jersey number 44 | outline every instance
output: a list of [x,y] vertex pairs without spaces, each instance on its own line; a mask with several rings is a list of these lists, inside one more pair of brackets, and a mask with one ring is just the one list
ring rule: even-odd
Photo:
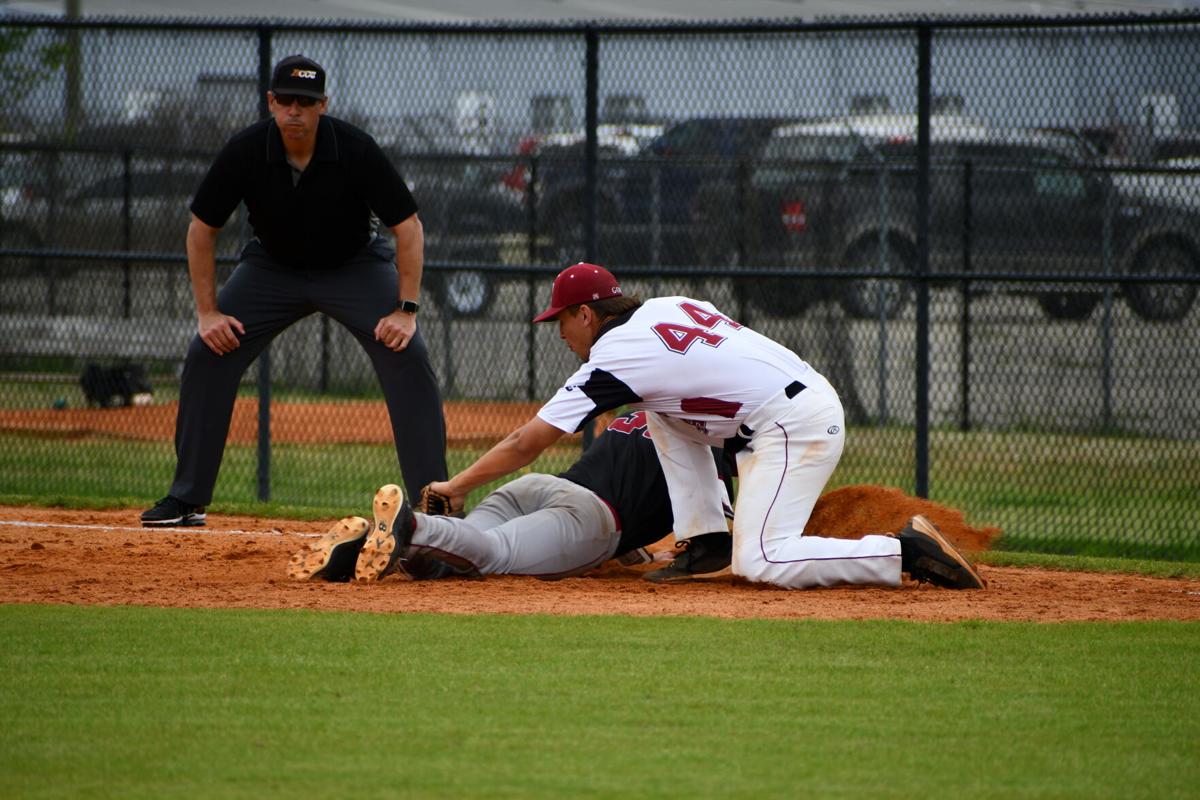
[[708,311],[691,302],[682,302],[679,307],[695,325],[672,322],[659,322],[651,328],[665,346],[674,353],[685,354],[698,340],[709,347],[719,347],[727,338],[712,330],[723,324],[736,330],[741,329],[742,325],[721,314]]

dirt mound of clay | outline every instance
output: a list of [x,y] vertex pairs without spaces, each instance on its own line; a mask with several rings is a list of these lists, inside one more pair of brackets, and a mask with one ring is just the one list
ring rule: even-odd
[[819,500],[805,528],[805,534],[842,538],[859,538],[865,534],[896,532],[902,529],[913,516],[924,515],[936,524],[943,534],[960,549],[974,551],[987,550],[1002,533],[997,527],[978,528],[967,524],[961,511],[927,500],[910,496],[895,488],[872,485],[854,485],[827,492]]
[[417,612],[457,613],[679,615],[752,618],[896,619],[942,621],[971,619],[1056,621],[1071,620],[1200,620],[1200,581],[1004,568],[980,567],[989,589],[960,593],[911,583],[897,589],[851,587],[790,592],[726,579],[659,587],[641,580],[639,570],[609,565],[588,576],[555,582],[499,575],[476,581],[413,582],[390,578],[372,585],[291,582],[284,575],[289,556],[328,527],[329,523],[284,521],[210,514],[209,528],[152,530],[138,527],[137,511],[77,511],[0,506],[0,602],[242,608],[300,608],[394,613]]

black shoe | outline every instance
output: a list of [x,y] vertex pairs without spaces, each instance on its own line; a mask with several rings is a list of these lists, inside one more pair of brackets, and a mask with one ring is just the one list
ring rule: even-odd
[[685,549],[677,555],[671,563],[659,569],[646,573],[642,578],[654,582],[682,582],[702,577],[712,577],[727,570],[731,566],[732,536],[724,531],[695,536],[685,541]]
[[206,525],[206,514],[204,506],[193,506],[168,495],[157,502],[154,507],[142,513],[140,518],[143,527],[200,526]]
[[944,537],[936,526],[926,517],[918,515],[897,535],[901,545],[902,571],[908,572],[913,579],[923,583],[927,582],[947,588],[958,589],[982,589],[986,584],[971,563]]
[[292,556],[287,567],[288,577],[297,580],[320,579],[333,582],[348,582],[354,575],[356,562],[372,524],[360,517],[347,517],[334,524],[327,533]]
[[389,483],[378,490],[374,499],[374,512],[375,524],[358,556],[354,576],[356,581],[377,581],[402,568],[401,563],[409,547],[415,527],[415,517],[399,486]]

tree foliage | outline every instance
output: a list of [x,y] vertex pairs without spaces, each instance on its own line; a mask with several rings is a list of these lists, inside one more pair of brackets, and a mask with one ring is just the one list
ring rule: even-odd
[[14,28],[0,28],[0,101],[5,109],[10,109],[29,95],[37,86],[53,77],[64,66],[70,48],[66,42],[56,37],[47,40],[46,35],[36,36],[40,32],[33,28]]

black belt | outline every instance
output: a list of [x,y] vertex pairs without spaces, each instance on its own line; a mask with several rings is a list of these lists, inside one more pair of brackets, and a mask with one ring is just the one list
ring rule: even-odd
[[[742,423],[735,435],[725,440],[724,450],[729,453],[736,453],[746,447],[755,431]],[[784,388],[785,396],[791,400],[807,387],[799,381],[794,381]]]
[[807,387],[799,381],[794,381],[785,388],[784,391],[788,399],[792,399]]

